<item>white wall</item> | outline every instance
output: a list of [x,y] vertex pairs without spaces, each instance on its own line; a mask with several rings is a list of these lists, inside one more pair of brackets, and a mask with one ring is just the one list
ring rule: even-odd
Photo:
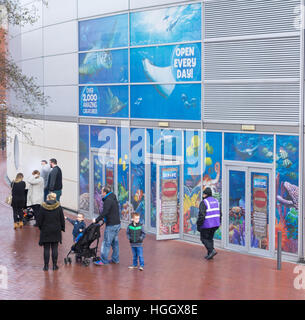
[[111,1],[91,0],[90,1],[86,0],[78,0],[78,18],[80,19],[92,16],[99,15],[127,10],[128,10],[128,0],[115,0]]
[[[58,162],[58,166],[62,169],[63,177],[63,192],[61,200],[62,205],[73,210],[77,210],[77,196],[78,192],[77,177],[77,167],[78,159],[77,148],[78,142],[77,123],[71,123],[34,120],[25,120],[26,127],[23,132],[29,133],[32,140],[32,144],[20,133],[11,126],[8,130],[8,142],[7,172],[9,179],[13,179],[17,172],[22,172],[25,177],[29,177],[34,169],[40,169],[40,160],[45,159],[56,158]],[[16,169],[14,163],[14,144],[13,144],[15,133],[18,136],[20,149],[20,166]],[[10,118],[9,121],[16,123],[15,119]],[[20,127],[22,121],[18,120],[18,127]]]

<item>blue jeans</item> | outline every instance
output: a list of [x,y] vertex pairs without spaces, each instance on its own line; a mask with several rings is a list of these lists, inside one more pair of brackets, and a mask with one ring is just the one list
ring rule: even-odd
[[62,191],[60,190],[53,190],[55,191],[51,191],[56,194],[56,200],[59,201],[60,201],[60,198],[62,194]]
[[104,233],[104,239],[101,248],[101,260],[104,264],[108,264],[110,261],[108,260],[109,250],[110,252],[110,247],[112,247],[112,261],[115,263],[119,263],[119,243],[118,234],[121,228],[121,227],[120,223],[119,225],[106,226]]
[[139,259],[140,267],[144,267],[144,263],[143,248],[142,246],[138,247],[131,247],[133,256],[133,266],[137,266],[138,264],[138,257]]

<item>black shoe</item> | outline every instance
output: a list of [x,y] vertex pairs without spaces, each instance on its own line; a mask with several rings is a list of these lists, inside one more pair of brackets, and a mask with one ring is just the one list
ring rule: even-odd
[[206,259],[209,260],[213,258],[217,253],[213,248],[213,251],[208,255]]
[[45,265],[43,269],[43,271],[48,271],[49,266],[47,265]]
[[210,254],[208,254],[203,257],[206,259],[207,259],[209,255]]
[[53,265],[53,269],[54,271],[59,269],[60,268],[56,265]]

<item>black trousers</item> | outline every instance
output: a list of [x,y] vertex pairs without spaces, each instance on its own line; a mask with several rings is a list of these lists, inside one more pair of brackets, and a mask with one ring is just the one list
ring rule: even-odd
[[49,264],[50,256],[50,248],[52,251],[52,259],[53,265],[55,265],[57,264],[58,256],[58,242],[49,242],[43,244],[44,248],[44,264],[47,265]]
[[24,209],[20,208],[13,207],[13,215],[14,223],[16,223],[20,221],[23,221],[23,210]]
[[34,217],[37,223],[38,216],[40,209],[40,204],[36,204],[31,206],[33,210]]
[[209,254],[213,251],[214,247],[214,242],[213,237],[214,239],[214,234],[218,228],[219,227],[212,227],[214,228],[202,229],[200,231],[200,237],[201,241],[206,248]]

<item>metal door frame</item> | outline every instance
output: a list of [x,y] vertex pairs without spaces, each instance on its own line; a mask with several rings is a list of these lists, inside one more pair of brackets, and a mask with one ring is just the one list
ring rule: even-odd
[[[162,155],[146,153],[145,158],[145,175],[146,179],[145,184],[145,224],[146,230],[151,233],[157,234],[157,219],[156,222],[156,228],[151,228],[151,167],[151,163],[155,163],[157,167],[156,170],[156,196],[158,191],[158,171],[160,165],[169,164],[179,165],[180,175],[179,183],[180,185],[179,195],[180,195],[180,211],[179,215],[180,227],[179,238],[182,239],[183,233],[183,213],[181,210],[183,210],[183,187],[182,189],[183,183],[183,172],[182,168],[183,160],[182,156],[178,156]],[[156,220],[157,218],[157,210],[156,212]],[[159,203],[156,203],[157,208]],[[158,196],[157,199],[158,202]]]
[[[230,250],[266,257],[274,257],[275,253],[275,202],[274,193],[275,185],[273,164],[249,163],[228,161],[224,161],[224,175],[223,175],[225,190],[223,197],[223,226],[222,230],[223,234],[223,246]],[[251,192],[251,172],[264,173],[269,174],[269,249],[267,250],[255,248],[252,248],[250,240],[251,234],[251,198],[250,200]],[[228,228],[229,216],[229,171],[232,170],[245,172],[245,208],[246,212],[245,223],[246,231],[245,246],[240,246],[229,243],[229,232]]]

